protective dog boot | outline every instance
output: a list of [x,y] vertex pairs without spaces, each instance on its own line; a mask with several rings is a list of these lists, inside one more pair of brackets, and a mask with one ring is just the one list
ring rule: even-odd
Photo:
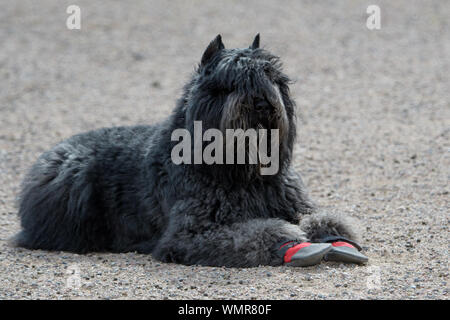
[[278,253],[280,257],[282,257],[284,265],[296,267],[303,267],[315,265],[320,263],[323,259],[326,254],[332,249],[332,245],[328,243],[317,243],[301,242],[293,240],[284,243],[279,246]]
[[329,236],[322,239],[321,238],[321,242],[327,243],[331,243],[332,247],[330,251],[325,254],[324,259],[326,261],[331,261],[348,263],[363,264],[368,261],[368,257],[364,255],[360,252],[362,249],[357,243],[344,237],[338,236]]

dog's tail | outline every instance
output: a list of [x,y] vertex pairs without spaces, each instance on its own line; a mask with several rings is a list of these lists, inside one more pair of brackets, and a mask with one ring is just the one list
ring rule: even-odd
[[24,240],[24,236],[23,231],[20,231],[20,232],[8,239],[7,240],[6,242],[7,246],[12,247],[24,247],[25,243]]

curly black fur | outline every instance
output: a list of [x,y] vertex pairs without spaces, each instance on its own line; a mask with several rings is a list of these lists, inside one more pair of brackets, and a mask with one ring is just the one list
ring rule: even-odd
[[[282,72],[279,58],[259,48],[259,34],[250,47],[243,49],[225,49],[219,36],[209,44],[199,65],[172,114],[164,123],[152,126],[106,128],[74,136],[58,144],[39,158],[25,179],[20,197],[19,214],[23,230],[15,238],[16,245],[32,249],[59,250],[83,253],[97,251],[152,253],[160,261],[217,266],[247,267],[262,265],[280,265],[282,261],[275,251],[275,244],[292,239],[317,240],[328,234],[355,237],[349,225],[332,214],[318,213],[308,198],[300,178],[290,166],[293,146],[296,134],[295,117],[295,104],[289,93],[289,78]],[[194,121],[202,121],[204,130],[211,128],[223,130],[230,128],[275,128],[280,130],[280,169],[276,175],[259,175],[258,164],[233,165],[173,164],[170,155],[176,142],[171,141],[171,134],[175,129],[184,128],[192,132]]]

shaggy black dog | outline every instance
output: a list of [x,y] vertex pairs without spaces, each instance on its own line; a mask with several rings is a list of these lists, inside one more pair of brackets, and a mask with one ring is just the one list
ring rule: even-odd
[[[209,44],[196,71],[187,85],[171,116],[160,125],[106,128],[74,136],[58,144],[39,158],[25,179],[20,197],[19,214],[23,230],[15,237],[15,244],[30,249],[58,250],[82,253],[97,251],[150,253],[160,261],[217,266],[248,267],[262,265],[280,265],[289,261],[283,257],[287,249],[304,242],[332,242],[338,240],[357,246],[351,239],[355,240],[354,225],[344,221],[342,216],[318,211],[308,198],[299,175],[290,166],[296,133],[295,104],[289,93],[289,78],[282,72],[279,58],[259,48],[259,34],[250,47],[242,49],[225,49],[220,34]],[[175,164],[171,156],[172,149],[179,143],[171,140],[174,130],[182,128],[194,134],[194,121],[202,121],[203,131],[213,128],[223,131],[227,129],[279,129],[279,170],[273,175],[261,175],[261,163],[235,164]]]

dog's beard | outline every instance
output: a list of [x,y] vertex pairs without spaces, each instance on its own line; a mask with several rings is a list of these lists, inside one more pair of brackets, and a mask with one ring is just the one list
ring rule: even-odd
[[[281,148],[286,140],[289,129],[289,123],[284,103],[279,90],[277,86],[271,85],[264,95],[273,108],[273,112],[269,116],[262,118],[260,113],[249,102],[248,97],[234,93],[229,94],[223,107],[222,117],[220,120],[220,129],[225,137],[227,133],[227,129],[232,129],[235,133],[236,140],[244,143],[244,145],[231,146],[235,149],[231,149],[227,146],[227,154],[233,153],[235,158],[240,148],[245,148],[246,165],[240,168],[250,173],[254,171],[260,176],[268,165],[261,157],[262,153],[272,158],[276,156],[279,162]],[[242,136],[249,130],[255,130],[257,135],[258,139],[246,139]],[[273,128],[278,131],[276,136],[273,135]],[[263,147],[263,153],[259,152],[261,147]],[[274,143],[278,146],[273,148]],[[276,155],[272,152],[280,153]],[[264,147],[261,143],[264,142]],[[252,159],[257,161],[250,161]]]
[[265,97],[272,106],[274,112],[269,116],[267,118],[261,119],[258,113],[249,101],[248,97],[235,92],[228,95],[224,104],[222,116],[220,123],[220,130],[225,133],[225,129],[243,129],[244,131],[251,128],[254,129],[279,129],[281,142],[289,130],[289,123],[284,103],[279,90],[277,86],[269,85],[270,90],[265,91]]

